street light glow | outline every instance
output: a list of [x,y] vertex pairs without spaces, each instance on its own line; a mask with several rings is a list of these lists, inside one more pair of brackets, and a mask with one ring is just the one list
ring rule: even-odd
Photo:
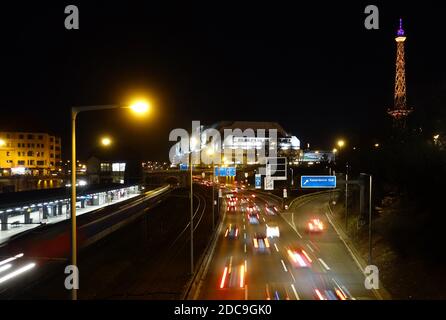
[[338,140],[337,145],[341,148],[343,148],[345,145],[345,141],[343,140]]
[[101,140],[101,144],[104,146],[110,146],[112,142],[110,138],[108,137],[103,137]]
[[130,105],[130,109],[132,109],[132,111],[138,114],[144,114],[148,112],[149,110],[149,105],[147,102],[140,100],[142,101],[138,101]]
[[338,151],[335,147],[333,150],[333,153],[337,153]]
[[6,144],[5,140],[1,139],[0,140],[0,147],[2,147],[6,145]]

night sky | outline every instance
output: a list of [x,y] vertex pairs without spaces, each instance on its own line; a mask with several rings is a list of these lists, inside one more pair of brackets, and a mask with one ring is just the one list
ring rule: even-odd
[[[0,26],[1,34],[1,102],[0,130],[32,130],[47,131],[61,136],[65,157],[69,157],[69,109],[74,105],[126,103],[131,95],[147,92],[154,102],[155,109],[149,120],[136,119],[122,111],[87,113],[79,116],[78,134],[79,157],[85,157],[96,148],[98,137],[106,133],[114,138],[116,152],[133,152],[147,159],[168,160],[168,135],[171,129],[179,127],[190,129],[192,119],[208,124],[223,120],[278,121],[289,132],[319,148],[331,148],[335,139],[341,136],[351,139],[380,139],[386,124],[386,109],[393,104],[395,49],[394,37],[399,17],[403,18],[407,36],[406,49],[408,104],[416,109],[422,119],[446,107],[446,76],[444,36],[444,12],[437,1],[342,2],[338,1],[279,3],[275,1],[245,3],[221,1],[209,3],[174,2],[100,1],[38,2],[2,5]],[[377,4],[380,10],[380,30],[364,29],[364,9],[367,4]],[[64,30],[64,6],[77,4],[80,12],[80,30]]]

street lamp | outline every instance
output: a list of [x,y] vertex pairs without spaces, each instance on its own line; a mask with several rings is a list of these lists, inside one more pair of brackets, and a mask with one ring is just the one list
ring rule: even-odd
[[370,174],[361,173],[362,176],[368,176],[369,178],[369,213],[369,225],[368,236],[369,240],[368,247],[369,247],[368,262],[369,265],[372,265],[372,175]]
[[[76,190],[76,166],[77,162],[76,157],[76,122],[77,116],[80,112],[95,111],[109,109],[129,108],[138,114],[143,114],[149,110],[149,104],[144,101],[138,101],[130,105],[105,105],[85,106],[71,107],[72,144],[71,174],[71,229],[71,265],[77,268],[77,232],[76,209],[76,201],[77,197]],[[77,301],[77,288],[72,288],[72,299]]]
[[337,144],[339,148],[343,148],[345,145],[345,141],[341,139],[342,140],[338,140],[337,143]]
[[0,140],[0,147],[4,147],[6,144],[5,140],[1,139]]
[[110,146],[112,144],[112,140],[108,137],[103,137],[101,140],[101,144],[106,147]]
[[195,273],[194,272],[194,262],[193,241],[193,235],[194,231],[193,218],[194,213],[193,210],[193,162],[192,158],[195,147],[198,143],[197,138],[193,137],[191,137],[190,142],[190,152],[189,156],[190,176],[190,238],[191,236],[190,245],[190,262],[191,274]]

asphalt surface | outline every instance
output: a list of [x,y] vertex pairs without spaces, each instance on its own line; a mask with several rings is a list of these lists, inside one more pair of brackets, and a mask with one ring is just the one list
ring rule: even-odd
[[[237,202],[236,211],[226,211],[221,232],[203,284],[199,293],[198,299],[215,299],[281,300],[286,299],[293,300],[343,297],[347,299],[376,299],[374,293],[364,287],[364,276],[344,244],[326,218],[328,195],[315,196],[303,201],[295,201],[287,211],[280,211],[274,215],[268,214],[265,208],[266,203],[280,207],[277,198],[259,194],[254,198],[251,192],[245,191],[237,196],[250,198],[259,208],[259,225],[250,224],[243,203]],[[269,239],[270,249],[263,252],[254,249],[253,238],[256,233],[266,234],[266,224],[276,224],[280,230],[280,238]],[[306,229],[309,219],[318,218],[324,223],[324,230],[320,233],[308,233]],[[307,255],[306,261],[307,267],[297,267],[288,253],[288,249],[297,250],[302,256]],[[235,240],[225,237],[226,228],[231,224],[237,226],[240,232]],[[337,295],[336,290],[342,293]]]

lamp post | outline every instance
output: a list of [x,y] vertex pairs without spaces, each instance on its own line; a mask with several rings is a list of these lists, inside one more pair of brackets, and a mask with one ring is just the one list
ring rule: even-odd
[[[147,103],[141,101],[129,106],[123,105],[106,105],[88,106],[72,107],[71,110],[72,148],[71,171],[71,203],[70,207],[71,215],[71,265],[77,268],[77,236],[76,201],[77,197],[76,190],[76,166],[77,162],[76,157],[76,123],[77,115],[81,112],[103,110],[108,109],[129,108],[133,110],[134,112],[142,114],[148,111],[149,107]],[[77,300],[77,288],[72,288],[72,300]]]
[[[212,229],[213,231],[215,227],[214,224],[214,218],[215,196],[215,169],[214,165],[213,166],[212,173]],[[213,148],[209,148],[206,153],[210,156],[212,156],[212,165],[214,163],[213,158],[214,152]]]
[[372,175],[369,175],[369,265],[372,265]]
[[193,211],[193,162],[192,158],[193,156],[193,152],[197,143],[197,139],[196,138],[192,136],[190,140],[190,153],[189,157],[190,175],[190,239],[191,237],[190,244],[190,264],[191,274],[195,273],[194,272],[194,253],[193,244],[194,240],[193,235],[194,231],[193,216],[194,212]]
[[349,166],[347,162],[346,167],[346,171],[345,188],[345,226],[346,234],[348,231],[348,172]]

